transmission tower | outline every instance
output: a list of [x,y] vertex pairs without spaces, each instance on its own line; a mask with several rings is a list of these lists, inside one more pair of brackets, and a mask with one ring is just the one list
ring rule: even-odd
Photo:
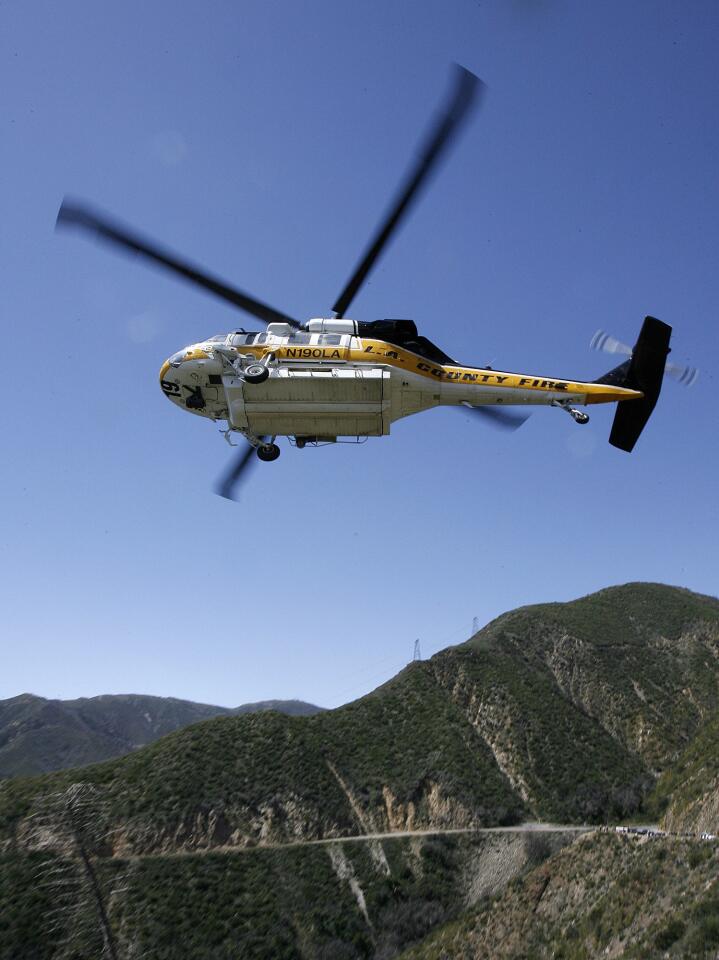
[[476,634],[477,633],[479,629],[478,618],[476,615],[473,619],[472,626],[472,635]]
[[416,639],[414,643],[413,661],[417,661],[421,660],[420,644],[420,640]]

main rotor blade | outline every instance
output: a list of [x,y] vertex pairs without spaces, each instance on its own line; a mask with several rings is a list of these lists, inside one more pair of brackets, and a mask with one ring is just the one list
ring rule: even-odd
[[483,418],[497,428],[514,431],[523,425],[531,414],[526,414],[512,413],[507,410],[497,408],[497,406],[491,405],[474,406],[465,402],[462,407]]
[[301,325],[294,319],[222,281],[195,265],[164,249],[115,221],[94,211],[91,207],[64,199],[57,217],[56,227],[77,227],[95,235],[101,240],[147,258],[179,276],[267,323],[274,322],[288,323],[296,329]]
[[251,465],[253,456],[255,455],[255,447],[247,443],[246,449],[240,450],[230,467],[216,484],[214,489],[216,494],[230,500],[235,500],[234,491],[244,472]]
[[419,193],[428,176],[457,132],[484,84],[474,74],[456,64],[455,69],[454,87],[446,109],[434,126],[421,151],[419,157],[361,261],[332,308],[338,318],[343,316],[394,231]]

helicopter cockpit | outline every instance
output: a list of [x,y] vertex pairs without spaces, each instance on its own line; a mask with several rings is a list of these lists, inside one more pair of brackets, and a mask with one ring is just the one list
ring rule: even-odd
[[[298,330],[291,330],[288,336],[288,341],[293,345],[297,344],[304,345],[331,345],[335,346],[342,343],[342,334],[317,333]],[[228,347],[241,347],[251,345],[260,345],[266,343],[272,335],[272,331],[259,333],[253,332],[239,331],[227,335],[225,342]]]
[[[302,345],[327,346],[349,345],[346,338],[351,334],[349,329],[345,333],[344,326],[350,327],[353,334],[383,341],[408,350],[434,363],[454,363],[454,360],[427,338],[419,335],[415,323],[410,320],[388,320],[372,321],[335,321],[337,326],[343,325],[342,332],[320,332],[313,330],[289,330],[289,343]],[[226,345],[235,348],[266,343],[272,335],[271,328],[268,332],[234,331],[225,337],[219,336],[210,339],[219,341],[224,339]],[[334,321],[322,321],[322,326],[330,326]]]

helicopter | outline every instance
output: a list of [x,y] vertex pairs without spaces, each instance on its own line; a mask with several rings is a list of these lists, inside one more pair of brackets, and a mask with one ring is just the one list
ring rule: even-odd
[[[618,403],[609,443],[630,453],[650,416],[660,393],[672,327],[653,317],[646,317],[634,349],[599,333],[592,345],[629,355],[620,365],[595,381],[571,380],[459,364],[418,331],[416,324],[409,319],[352,320],[345,315],[365,280],[483,94],[484,85],[472,72],[455,64],[452,90],[399,190],[356,267],[331,309],[334,316],[309,319],[302,323],[220,279],[84,203],[65,198],[58,213],[57,226],[82,229],[103,242],[136,254],[222,299],[267,325],[265,330],[250,331],[240,328],[184,347],[163,362],[158,379],[165,396],[182,410],[228,426],[222,432],[231,446],[237,434],[247,441],[214,490],[221,496],[234,500],[238,484],[254,456],[269,463],[280,455],[277,437],[286,437],[299,448],[339,442],[362,442],[369,437],[389,435],[392,422],[439,405],[453,405],[506,429],[517,429],[528,417],[506,409],[512,406],[550,406],[566,412],[578,424],[587,424],[590,416],[578,407],[602,403]],[[697,378],[683,373],[685,384]]]

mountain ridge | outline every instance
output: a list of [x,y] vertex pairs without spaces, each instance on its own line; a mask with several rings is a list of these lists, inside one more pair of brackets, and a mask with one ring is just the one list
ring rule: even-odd
[[264,710],[278,710],[293,715],[308,715],[323,709],[298,700],[269,700],[228,708],[170,697],[135,694],[109,694],[65,700],[46,698],[23,692],[15,697],[0,701],[0,777],[39,774],[114,758],[142,747],[179,728],[216,716],[230,716]]
[[[567,604],[537,605],[502,614],[467,642],[410,665],[372,693],[342,707],[303,718],[267,713],[217,717],[176,732],[122,759],[84,769],[82,779],[103,786],[118,850],[141,852],[278,842],[400,829],[502,824],[537,818],[569,823],[627,818],[641,809],[661,770],[675,761],[719,705],[719,600],[656,584],[632,584],[604,590]],[[14,821],[45,783],[26,780],[0,788],[0,815]],[[71,775],[57,774],[46,783],[68,784]]]
[[[109,913],[129,956],[205,958],[205,944],[216,943],[218,957],[385,960],[408,948],[424,958],[492,956],[492,936],[508,956],[522,956],[522,930],[537,923],[531,955],[588,958],[619,950],[626,935],[636,955],[649,956],[656,945],[713,943],[714,926],[706,919],[716,900],[702,892],[715,869],[719,847],[698,839],[698,829],[719,833],[719,725],[719,600],[656,584],[628,584],[562,604],[534,604],[499,616],[468,641],[408,666],[372,693],[340,708],[304,717],[268,712],[215,717],[183,728],[119,759],[36,777],[16,777],[0,783],[0,865],[13,880],[0,887],[16,944],[35,923],[43,894],[29,883],[35,869],[78,871],[77,833],[68,832],[68,813],[80,795],[86,848],[111,896]],[[662,837],[641,848],[611,831],[574,843],[567,826],[655,816],[696,838]],[[555,838],[532,831],[521,840],[482,842],[475,827],[553,820],[566,830]],[[698,907],[681,927],[681,903],[665,907],[675,879]],[[65,908],[67,931],[77,928],[79,910],[74,901]],[[49,934],[39,932],[37,957],[51,957]],[[70,933],[79,959],[97,955],[76,936]],[[173,931],[182,928],[183,944],[169,947]],[[434,836],[397,836],[410,830],[434,831]],[[561,921],[565,902],[573,909],[569,926]],[[611,894],[595,905],[605,882]],[[488,941],[482,932],[486,920],[494,931]]]

